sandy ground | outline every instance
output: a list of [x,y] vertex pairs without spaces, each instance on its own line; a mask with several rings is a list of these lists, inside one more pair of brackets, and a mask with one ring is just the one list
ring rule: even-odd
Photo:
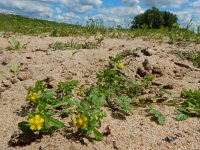
[[[166,115],[166,121],[163,127],[158,125],[149,118],[144,108],[136,108],[131,116],[127,116],[125,120],[115,118],[110,111],[107,111],[107,116],[103,121],[102,131],[109,124],[112,133],[106,137],[101,142],[93,141],[88,141],[83,145],[78,141],[74,141],[66,133],[59,131],[50,136],[46,134],[43,138],[23,147],[11,147],[7,144],[12,135],[17,129],[17,124],[21,121],[27,120],[17,114],[21,111],[21,106],[26,105],[25,99],[28,87],[34,84],[36,80],[43,79],[50,75],[55,82],[64,81],[68,79],[75,79],[80,80],[82,84],[90,84],[95,83],[96,72],[105,68],[110,56],[114,56],[118,53],[124,50],[138,48],[147,50],[150,56],[144,52],[138,51],[138,57],[134,58],[130,58],[125,63],[130,71],[129,75],[135,78],[138,68],[144,69],[144,61],[147,60],[151,67],[157,68],[157,72],[155,81],[163,85],[168,85],[171,87],[169,91],[173,93],[174,96],[179,95],[181,90],[186,89],[194,89],[200,87],[200,69],[194,67],[190,61],[182,60],[171,53],[171,50],[186,50],[188,51],[200,49],[200,45],[196,45],[192,43],[181,46],[174,45],[162,42],[150,41],[142,38],[128,39],[104,39],[100,47],[96,49],[81,49],[74,55],[75,50],[55,51],[48,49],[48,44],[58,41],[62,42],[71,41],[72,37],[45,37],[17,36],[17,38],[22,44],[30,41],[27,47],[18,51],[6,51],[5,48],[10,45],[5,37],[0,34],[0,125],[0,150],[11,150],[15,149],[30,150],[77,150],[81,148],[83,150],[110,150],[114,149],[125,150],[189,150],[200,150],[200,118],[190,118],[185,121],[179,122],[175,120],[175,108],[163,105],[158,106],[161,111]],[[14,63],[18,64],[20,68],[19,74],[15,78],[10,71],[10,66]],[[164,140],[168,137],[176,137],[177,139],[171,142]],[[185,67],[177,65],[178,62],[187,66]],[[79,40],[84,38],[74,38],[74,40]]]

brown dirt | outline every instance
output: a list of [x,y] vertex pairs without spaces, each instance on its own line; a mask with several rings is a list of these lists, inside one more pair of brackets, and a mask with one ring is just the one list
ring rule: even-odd
[[[144,108],[136,108],[131,116],[127,116],[125,120],[114,117],[110,111],[107,111],[107,116],[103,122],[102,130],[109,124],[112,133],[106,137],[101,142],[95,141],[89,141],[84,145],[77,141],[73,141],[71,137],[59,131],[50,136],[46,135],[42,138],[24,147],[9,147],[8,142],[13,133],[17,130],[17,124],[27,119],[18,115],[22,106],[27,105],[25,100],[28,87],[34,85],[35,81],[40,79],[44,79],[48,76],[51,76],[55,82],[64,81],[68,79],[77,79],[83,84],[90,84],[95,83],[96,72],[105,68],[110,56],[114,56],[118,53],[128,49],[133,49],[139,47],[147,50],[137,51],[139,57],[130,58],[124,61],[129,71],[129,76],[135,78],[138,68],[147,73],[153,73],[156,77],[155,81],[163,85],[167,85],[173,89],[168,90],[175,96],[179,95],[182,89],[194,89],[200,87],[200,69],[194,67],[191,62],[181,59],[170,53],[171,50],[189,50],[199,49],[200,45],[196,45],[191,43],[183,47],[160,42],[144,40],[142,38],[128,39],[104,39],[99,49],[81,49],[74,55],[75,50],[55,51],[48,49],[48,44],[58,41],[62,42],[71,41],[72,37],[45,37],[17,36],[17,38],[22,44],[30,41],[26,49],[22,49],[18,51],[6,51],[5,48],[10,45],[7,40],[1,34],[0,39],[0,72],[0,87],[0,150],[8,149],[10,150],[17,149],[36,150],[40,149],[45,150],[74,150],[78,149],[87,150],[87,149],[106,150],[116,149],[125,150],[131,149],[138,150],[190,150],[200,150],[200,122],[199,118],[190,118],[185,121],[179,122],[175,120],[175,108],[162,105],[158,106],[166,116],[166,121],[163,127],[158,125],[149,118]],[[20,65],[20,70],[16,78],[10,72],[10,65],[13,63]],[[174,136],[178,138],[171,142],[166,142],[165,137]],[[186,67],[177,65],[177,62],[186,65]],[[81,37],[79,38],[74,38],[74,40],[85,39]],[[143,62],[148,60],[148,66]],[[64,121],[68,121],[66,118]]]

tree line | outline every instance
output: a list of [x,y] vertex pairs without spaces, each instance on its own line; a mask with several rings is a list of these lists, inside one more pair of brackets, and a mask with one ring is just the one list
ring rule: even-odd
[[161,26],[168,27],[170,30],[173,26],[173,24],[177,23],[178,19],[176,15],[170,12],[166,11],[161,11],[155,7],[151,7],[153,8],[147,10],[143,13],[136,16],[135,17],[133,21],[131,23],[131,28],[141,28],[143,24],[144,25],[147,25],[147,28],[153,28],[157,29],[161,27]]

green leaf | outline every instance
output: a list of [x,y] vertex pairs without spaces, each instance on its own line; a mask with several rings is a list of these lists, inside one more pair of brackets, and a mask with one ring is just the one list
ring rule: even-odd
[[30,126],[29,126],[27,121],[23,121],[23,122],[18,123],[18,128],[23,131],[26,132],[30,132],[31,130],[30,131]]
[[20,47],[20,42],[14,37],[13,37],[10,42],[10,43],[12,47],[12,48],[17,49],[21,48]]
[[61,117],[65,117],[69,116],[69,110],[65,109],[66,110],[62,110],[61,113]]
[[103,134],[99,132],[99,131],[94,128],[93,131],[93,132],[97,141],[98,139],[99,141],[103,140]]
[[165,117],[163,113],[158,110],[154,109],[155,108],[150,108],[150,109],[149,113],[157,120],[158,124],[163,125],[164,125],[165,119]]
[[132,104],[131,106],[130,101],[131,99],[127,96],[123,96],[119,97],[116,97],[115,100],[116,104],[119,105],[122,110],[126,112],[131,112],[132,108]]
[[17,75],[19,71],[19,66],[16,64],[11,64],[10,71],[15,75]]
[[54,118],[50,117],[49,118],[49,123],[53,126],[57,128],[63,128],[65,126],[64,123]]
[[181,113],[177,115],[176,118],[177,121],[182,121],[188,119],[190,117],[188,115]]

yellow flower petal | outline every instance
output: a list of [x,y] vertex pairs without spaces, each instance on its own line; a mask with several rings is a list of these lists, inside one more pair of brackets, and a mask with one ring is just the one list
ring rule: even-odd
[[41,130],[42,126],[40,125],[35,126],[37,127],[37,130]]
[[84,122],[87,122],[87,117],[84,117],[82,118]]
[[35,130],[35,126],[33,125],[31,126],[30,127],[31,130]]
[[35,119],[38,120],[40,119],[40,115],[35,115]]
[[83,120],[82,119],[78,119],[78,124],[80,124],[80,126],[83,122]]
[[32,118],[31,118],[27,121],[31,124],[35,123],[34,122],[34,119]]
[[45,120],[41,117],[39,120],[40,123],[43,123],[44,121]]

